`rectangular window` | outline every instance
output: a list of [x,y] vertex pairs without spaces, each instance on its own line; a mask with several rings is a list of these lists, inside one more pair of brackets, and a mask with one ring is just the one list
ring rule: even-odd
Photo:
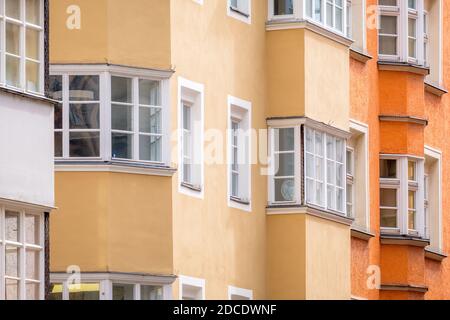
[[204,122],[203,118],[204,108],[204,86],[186,79],[178,78],[179,100],[178,112],[179,120],[178,129],[179,135],[178,152],[179,174],[178,172],[179,191],[187,195],[199,198],[203,198],[204,171],[203,156],[203,150]]
[[417,20],[414,18],[409,18],[408,21],[408,52],[409,58],[411,58],[416,59],[417,57],[417,52],[416,54],[417,48]]
[[[51,75],[49,91],[50,97],[61,102],[55,109],[55,157],[61,159],[105,160],[134,161],[160,165],[164,162],[163,150],[164,130],[164,111],[162,104],[161,81],[131,76],[116,76],[112,74],[76,74],[62,73],[55,75]],[[111,87],[110,91],[102,90],[107,86]]]
[[343,29],[344,5],[343,7],[344,0],[326,0],[326,24],[330,27],[336,29],[340,31],[343,31]]
[[346,185],[345,152],[345,142],[341,139],[307,127],[305,127],[305,180],[306,202],[315,205],[345,214],[346,199],[345,192]]
[[382,15],[380,18],[379,43],[379,53],[383,55],[387,55],[394,56],[398,55],[398,17],[394,16]]
[[0,293],[0,299],[11,300],[40,300],[44,298],[44,271],[42,268],[44,261],[44,248],[43,235],[44,229],[43,214],[14,209],[0,205],[0,256],[3,260],[0,264],[4,266],[4,274],[2,279],[0,279],[0,287],[3,281],[5,287],[5,291]]
[[5,38],[4,48],[0,47],[0,84],[4,84],[13,88],[39,94],[43,94],[44,88],[43,44],[44,40],[43,15],[43,0],[0,0],[0,7],[5,9],[4,15],[0,9],[0,39]]
[[424,206],[419,200],[424,189],[423,161],[407,157],[389,158],[380,158],[380,208],[381,226],[384,232],[391,232],[395,231],[400,233],[423,237],[425,231],[424,224],[420,222],[424,214]]
[[273,15],[276,16],[293,15],[294,11],[293,0],[272,0],[274,9]]
[[348,148],[346,153],[347,183],[347,188],[346,192],[347,200],[347,215],[350,217],[355,217],[354,210],[354,182],[355,184],[354,150],[350,148]]
[[286,203],[298,201],[296,198],[296,190],[295,159],[296,155],[295,140],[296,140],[295,135],[296,131],[295,128],[281,128],[277,129],[273,129],[273,140],[274,144],[273,155],[274,159],[273,194],[273,201],[277,203]]
[[240,155],[239,150],[239,122],[232,119],[231,126],[231,158],[232,156],[231,163],[231,196],[234,198],[239,199],[239,162],[238,160]]

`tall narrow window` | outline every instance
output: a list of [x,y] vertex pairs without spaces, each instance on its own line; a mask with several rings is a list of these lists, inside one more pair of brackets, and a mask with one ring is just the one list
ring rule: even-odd
[[416,59],[417,57],[417,20],[414,18],[409,18],[408,21],[408,52],[409,58],[411,58]]
[[191,105],[183,101],[183,182],[192,185],[193,183],[193,178],[192,174],[193,172],[192,149],[193,144],[192,139],[193,134],[192,133],[192,126]]
[[381,227],[388,229],[395,229],[399,228],[398,219],[398,194],[400,187],[400,181],[397,174],[397,160],[391,159],[382,159],[380,162],[380,182],[381,186],[380,191],[380,209]]
[[239,122],[233,119],[232,123],[231,134],[231,147],[232,153],[231,174],[231,196],[234,198],[239,199],[239,142]]
[[344,5],[343,7],[344,0],[326,0],[326,24],[330,27],[334,28],[340,31],[344,31],[343,30]]
[[295,128],[281,128],[279,129],[274,129],[274,164],[275,162],[274,174],[273,193],[275,202],[292,202],[296,201],[295,196],[296,195],[295,188]]
[[428,62],[429,56],[429,47],[428,49],[429,43],[429,34],[428,17],[428,13],[426,12],[424,12],[423,26],[424,28],[424,36],[423,34],[424,40],[423,48],[424,54],[424,65],[427,66],[429,65],[429,60]]
[[133,144],[134,132],[133,116],[134,110],[133,105],[132,78],[115,77],[111,77],[111,129],[112,153],[112,157],[118,159],[133,159]]
[[347,215],[350,217],[355,217],[354,210],[354,190],[355,176],[354,155],[354,151],[352,148],[348,148],[346,154],[346,165],[347,171],[346,169],[347,177],[347,188],[346,192],[347,200]]
[[429,182],[429,175],[425,173],[424,180],[424,230],[425,228],[424,234],[426,238],[430,239],[430,226],[429,207],[430,198],[429,191],[429,187],[430,189]]
[[410,231],[417,231],[417,194],[418,190],[417,171],[417,165],[415,161],[408,161],[408,227]]
[[5,46],[0,53],[4,58],[0,59],[2,65],[0,65],[1,74],[0,79],[4,79],[4,83],[8,86],[39,94],[43,94],[43,23],[42,19],[43,5],[43,0],[5,0],[4,2],[0,1],[0,4],[4,4],[5,11],[3,16],[0,12],[0,24],[3,26],[0,30],[1,34],[0,38],[6,38]]
[[380,18],[379,43],[379,53],[385,55],[396,56],[398,53],[398,19],[396,16],[392,16],[382,15]]
[[61,103],[54,106],[54,127],[55,131],[54,136],[54,149],[55,157],[59,158],[63,157],[63,107],[62,103],[63,95],[63,78],[61,75],[49,76],[49,84],[50,97],[55,100],[59,101]]

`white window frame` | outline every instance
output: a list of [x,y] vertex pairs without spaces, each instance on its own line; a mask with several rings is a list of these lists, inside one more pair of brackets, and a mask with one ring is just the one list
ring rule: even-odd
[[253,291],[248,289],[244,289],[232,286],[228,286],[228,300],[233,300],[232,298],[233,296],[237,296],[242,298],[244,298],[239,300],[253,300]]
[[[45,217],[44,213],[32,208],[25,208],[19,205],[0,203],[0,300],[6,300],[6,294],[5,290],[6,284],[5,247],[8,245],[18,248],[19,254],[19,277],[15,278],[8,277],[11,279],[19,281],[18,296],[20,300],[26,300],[26,283],[33,283],[39,285],[39,300],[45,300],[45,230],[44,223]],[[5,217],[6,211],[11,211],[19,214],[19,242],[6,241],[5,224]],[[25,215],[33,215],[39,217],[39,225],[37,227],[39,231],[39,244],[32,244],[26,243],[25,226]],[[26,250],[31,250],[39,253],[39,267],[39,278],[38,280],[26,278]]]
[[[58,161],[73,161],[94,162],[103,161],[108,162],[113,161],[125,164],[129,164],[138,163],[151,166],[169,166],[171,156],[169,131],[170,125],[170,107],[169,102],[170,96],[169,83],[170,73],[150,70],[127,67],[107,65],[50,65],[50,75],[55,76],[62,76],[62,86],[63,90],[62,95],[63,129],[56,129],[55,132],[62,132],[62,144],[63,156],[55,158]],[[111,77],[133,78],[133,94],[134,98],[133,103],[135,113],[139,111],[139,103],[136,88],[136,83],[138,79],[160,81],[160,90],[162,114],[161,127],[162,125],[162,150],[160,162],[140,160],[134,156],[139,155],[139,149],[134,141],[134,155],[133,159],[116,159],[112,157],[111,102]],[[75,131],[70,129],[69,116],[69,76],[99,76],[100,129],[88,129],[83,131],[96,131],[100,132],[99,153],[100,157],[70,157],[70,140],[69,131]],[[134,118],[134,124],[138,126],[138,119]],[[87,101],[78,101],[82,104]],[[134,130],[140,130],[136,126]]]
[[[2,86],[17,91],[26,92],[42,96],[44,95],[45,81],[44,73],[45,71],[45,48],[44,41],[45,37],[44,26],[44,0],[40,0],[40,20],[41,26],[39,26],[26,22],[26,10],[25,8],[26,0],[19,0],[21,5],[20,20],[6,17],[5,6],[5,0],[0,0],[0,36],[0,62],[0,86]],[[11,55],[20,59],[19,74],[19,87],[11,86],[6,83],[6,21],[20,26],[20,42],[19,55]],[[40,32],[39,37],[39,59],[37,60],[31,59],[26,57],[26,29],[29,28]],[[26,83],[26,60],[39,63],[39,87],[37,91],[28,90]]]
[[[305,126],[304,131],[304,139],[305,143],[303,159],[305,164],[304,167],[305,191],[304,199],[307,204],[318,208],[345,216],[346,214],[346,141],[345,139],[331,134],[316,128]],[[307,153],[313,155],[314,159],[314,171],[316,171],[316,152],[313,154],[307,151],[306,144],[306,138],[307,130],[312,130],[313,134],[313,143],[315,147],[315,137],[316,133],[322,134],[322,140],[323,156],[321,157],[323,161],[323,174],[323,189],[322,191],[323,203],[319,203],[315,200],[312,202],[308,202],[307,191],[307,182],[308,178],[307,173]],[[336,168],[337,164],[341,164],[343,168],[341,179],[344,187],[338,187],[336,182],[331,184],[328,180],[327,167],[329,159],[327,152],[327,138],[330,137],[335,140],[334,146],[336,146],[336,139],[342,140],[342,147],[343,163],[338,163],[336,159],[333,162],[335,168],[334,172],[336,180]],[[335,189],[335,204],[336,208],[328,208],[328,187],[331,186]],[[337,210],[337,189],[342,189],[343,195],[341,206],[342,206],[342,211]],[[316,180],[318,174],[314,174],[314,191],[316,188],[316,183],[320,180]]]
[[[431,158],[437,162],[437,177],[435,177],[437,180],[437,190],[438,188],[437,197],[437,201],[438,203],[434,206],[436,207],[433,213],[437,215],[438,227],[437,234],[429,234],[432,244],[429,246],[433,249],[440,251],[444,250],[443,249],[443,212],[443,197],[442,193],[443,167],[442,161],[443,157],[442,151],[429,146],[425,146],[425,156]],[[434,239],[436,239],[437,247],[432,247],[433,245]],[[431,229],[431,225],[427,225],[429,231]],[[429,210],[428,215],[432,214]],[[424,203],[425,201],[425,194],[424,196]]]
[[[252,210],[252,163],[252,103],[248,101],[228,95],[228,141],[227,145],[228,155],[228,170],[227,174],[228,180],[228,206],[234,208],[249,212]],[[232,184],[233,140],[232,122],[237,122],[241,125],[238,131],[238,139],[237,152],[242,156],[238,156],[238,175],[240,178],[238,183],[239,195],[236,199],[232,193]]]
[[[178,76],[178,170],[178,192],[195,198],[204,199],[204,107],[204,85]],[[190,185],[185,183],[184,179],[183,156],[184,152],[183,123],[183,107],[186,102],[190,103],[194,109],[194,118],[191,111],[191,119],[193,126],[193,142],[192,146],[193,165],[198,167],[199,172],[196,172],[196,177]]]
[[163,300],[170,300],[173,298],[172,287],[172,282],[171,278],[155,276],[147,276],[121,273],[84,273],[78,274],[79,278],[72,278],[73,274],[61,273],[52,273],[50,276],[50,282],[53,284],[58,284],[62,285],[62,300],[69,300],[69,285],[73,284],[74,279],[80,280],[81,284],[99,284],[99,300],[113,300],[113,284],[133,285],[133,300],[141,300],[141,286],[149,286],[162,287],[163,293]]
[[[424,56],[424,34],[423,30],[424,18],[424,0],[417,0],[415,9],[408,7],[408,1],[404,0],[397,0],[397,6],[391,6],[379,5],[379,12],[380,16],[393,16],[397,17],[397,55],[388,55],[380,53],[380,47],[378,50],[379,54],[379,58],[381,61],[385,61],[409,63],[423,66],[425,65]],[[415,43],[416,57],[409,57],[409,40],[410,39],[408,23],[410,18],[416,20],[416,32]],[[378,36],[383,36],[380,32]]]
[[[424,211],[424,185],[423,187],[424,179],[424,159],[419,157],[404,155],[394,155],[380,154],[380,160],[396,160],[397,164],[397,178],[393,179],[389,178],[380,178],[380,189],[397,189],[397,228],[380,227],[382,233],[387,234],[398,234],[425,238],[424,237],[424,225],[423,221]],[[416,191],[416,230],[409,230],[409,226],[408,221],[409,217],[408,198],[410,189]],[[408,161],[412,161],[416,162],[416,176],[417,182],[412,182],[408,180]],[[395,209],[393,208],[385,208],[380,205],[380,209]]]
[[[355,217],[355,210],[354,206],[355,198],[354,186],[355,178],[355,168],[354,164],[355,158],[355,149],[347,146],[346,152],[346,156],[349,152],[351,158],[350,163],[351,161],[351,167],[350,165],[349,167],[349,162],[347,158],[346,165],[347,171],[346,176],[347,190],[346,195],[349,193],[348,190],[351,189],[351,198],[350,200],[347,196],[346,198],[347,212],[347,216],[353,218]],[[349,205],[351,208],[350,212],[348,209]],[[350,167],[350,170],[348,170],[349,168]]]
[[200,291],[200,298],[194,300],[205,300],[206,298],[205,288],[206,286],[206,281],[203,279],[188,276],[180,275],[179,275],[178,279],[179,283],[179,300],[183,300],[183,292],[184,286],[187,286],[195,288]]
[[[252,0],[231,0],[227,0],[227,15],[245,23],[250,24],[251,24],[252,20]],[[233,5],[233,1],[236,1],[237,5],[237,6]],[[246,2],[242,4],[242,1]],[[247,6],[244,9],[243,6]]]
[[[269,156],[270,174],[268,175],[269,181],[268,183],[269,187],[269,205],[292,205],[301,204],[302,199],[300,190],[301,188],[301,176],[300,178],[301,159],[300,150],[301,152],[300,126],[292,125],[287,125],[285,126],[275,126],[269,128],[269,142],[270,158]],[[290,151],[290,152],[294,153],[295,160],[294,161],[295,168],[294,169],[294,178],[295,192],[293,201],[276,201],[274,189],[275,189],[275,177],[276,153],[278,153],[274,150],[275,144],[275,131],[279,129],[288,129],[293,127],[294,131],[294,150]]]
[[[268,20],[271,21],[289,20],[296,21],[300,20],[307,21],[339,35],[346,37],[347,21],[346,0],[342,0],[343,11],[342,14],[342,30],[337,29],[334,27],[335,23],[333,22],[333,27],[328,26],[326,22],[326,16],[327,12],[326,3],[328,1],[336,1],[334,0],[322,0],[321,5],[321,18],[322,19],[318,20],[313,17],[308,17],[306,10],[306,1],[312,1],[310,0],[293,0],[293,5],[294,13],[290,15],[274,15],[274,0],[268,0]],[[333,7],[333,21],[335,20],[334,14],[335,10]]]

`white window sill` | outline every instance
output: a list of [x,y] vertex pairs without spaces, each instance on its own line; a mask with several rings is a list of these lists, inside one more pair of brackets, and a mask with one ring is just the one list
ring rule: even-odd
[[251,205],[251,201],[247,200],[245,200],[233,197],[229,197],[228,201],[228,205],[231,209],[232,208],[247,212],[251,212],[252,210]]
[[55,105],[56,104],[60,104],[60,102],[49,98],[37,93],[33,93],[8,86],[0,85],[0,91],[20,96],[25,98],[43,102]]

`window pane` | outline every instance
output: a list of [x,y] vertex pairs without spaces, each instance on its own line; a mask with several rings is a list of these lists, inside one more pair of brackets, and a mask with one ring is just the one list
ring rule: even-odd
[[391,55],[397,55],[397,37],[392,37],[380,36],[379,38],[379,42],[380,54]]
[[6,211],[5,216],[5,234],[6,240],[15,242],[19,242],[19,213],[12,212],[10,211]]
[[35,62],[30,61],[26,61],[26,74],[27,90],[35,92],[39,92],[40,82],[40,64]]
[[133,129],[132,125],[133,115],[133,107],[131,106],[119,105],[114,105],[113,103],[111,113],[111,120],[112,124],[111,125],[113,130],[130,131],[134,130]]
[[54,125],[55,129],[62,129],[63,115],[63,108],[61,104],[59,104],[54,107]]
[[61,157],[63,156],[62,143],[62,132],[55,132],[54,135],[54,142],[55,144],[54,149],[55,157]]
[[290,176],[294,176],[294,166],[295,168],[294,161],[295,157],[294,153],[288,153],[286,154],[278,154],[277,157],[278,170],[275,175],[278,176],[284,176],[282,177]]
[[326,22],[328,26],[333,27],[333,4],[328,1],[330,0],[328,0],[326,6]]
[[148,80],[141,80],[143,79],[139,80],[139,91],[140,101],[139,103],[143,105],[148,105],[159,106],[161,105],[160,90],[160,82],[156,81]]
[[342,140],[340,139],[336,139],[336,158],[337,162],[342,163],[344,163],[344,144]]
[[416,0],[408,0],[408,8],[412,9],[416,9]]
[[158,136],[152,136],[140,135],[139,141],[140,153],[140,160],[148,161],[161,162],[162,160],[162,137]]
[[[292,151],[295,149],[294,144],[294,139],[295,129],[293,128],[283,128],[281,129],[277,129],[278,133],[278,141],[275,141],[276,147],[275,151]],[[276,134],[275,137],[276,139]]]
[[[161,134],[162,132],[161,123],[162,125],[162,110],[159,108],[140,107],[139,118],[139,122],[140,126],[139,131],[143,133],[150,133]],[[189,127],[188,123],[186,123],[185,126]],[[184,120],[189,121],[189,118]],[[191,113],[188,111],[189,115]]]
[[314,131],[308,128],[306,128],[305,131],[305,143],[306,151],[312,153],[314,153],[314,138],[313,140]]
[[[187,130],[191,130],[191,109],[189,106],[185,105],[183,107],[183,129]],[[146,116],[144,115],[143,115],[144,117]]]
[[379,0],[379,4],[381,5],[390,6],[396,6],[397,4],[397,0]]
[[70,129],[100,129],[100,109],[99,104],[70,104],[70,114],[69,112]]
[[41,286],[37,283],[32,283],[28,282],[27,284],[26,282],[26,299],[29,300],[39,300],[39,295],[40,297],[39,291],[39,287]]
[[409,161],[408,164],[408,179],[411,181],[416,181],[416,162],[412,161]]
[[39,251],[26,250],[26,262],[25,260],[26,265],[26,278],[32,280],[39,280],[39,258],[40,254]]
[[69,300],[99,300],[100,296],[100,286],[97,282],[92,284],[91,284],[69,285]]
[[20,0],[6,0],[5,2],[6,10],[6,14],[8,17],[20,20]]
[[69,76],[69,99],[72,101],[95,101],[99,100],[99,76]]
[[6,23],[6,52],[16,55],[20,55],[20,28],[18,25],[11,23]]
[[6,300],[18,300],[19,298],[19,281],[10,279],[6,279],[5,282],[5,288]]
[[39,60],[40,56],[39,52],[40,36],[40,32],[36,30],[28,28],[26,30],[26,57],[31,59],[38,60]]
[[25,233],[26,243],[31,244],[39,245],[40,243],[40,233],[39,231],[40,227],[39,220],[40,220],[39,216],[33,215],[26,215],[25,218]]
[[335,191],[335,187],[331,186],[327,186],[327,207],[330,209],[335,209],[335,196],[336,192]]
[[337,164],[336,167],[336,185],[339,187],[344,187],[344,177],[343,179],[344,173],[344,166],[341,164]]
[[113,284],[113,300],[134,300],[134,285],[120,284]]
[[342,212],[344,211],[344,189],[339,188],[338,187],[337,192],[337,211]]
[[111,77],[111,99],[113,102],[128,103],[132,103],[132,79],[128,78],[116,77]]
[[388,228],[397,228],[397,210],[389,209],[383,209],[380,211],[381,223],[381,227]]
[[315,178],[314,171],[314,156],[310,154],[306,154],[306,176],[311,178]]
[[6,59],[6,83],[11,86],[18,87],[20,86],[20,59],[15,57],[9,56],[7,54]]
[[30,23],[37,25],[40,25],[40,1],[42,0],[26,0],[26,20],[29,24]]
[[381,161],[380,159],[380,177],[383,178],[397,178],[397,161],[395,160],[386,160],[382,159]]
[[327,161],[327,182],[334,185],[336,183],[335,176],[336,178],[335,169],[336,169],[335,162],[333,161]]
[[133,141],[133,135],[131,134],[116,133],[112,133],[112,157],[114,158],[127,159],[132,159],[133,157],[133,147],[132,149]]
[[323,156],[324,151],[323,140],[323,134],[319,132],[315,132],[315,154],[319,156]]
[[322,21],[322,9],[321,11],[322,4],[322,0],[313,0],[314,2],[314,14],[313,19],[317,21]]
[[141,300],[163,300],[163,289],[162,287],[152,286],[141,285]]
[[281,202],[288,201],[292,201],[294,200],[295,190],[295,184],[294,179],[275,179],[275,201]]
[[349,175],[353,175],[353,152],[349,150],[347,150],[346,155],[346,173]]
[[100,134],[97,132],[70,132],[70,157],[99,157],[100,153],[99,150]]
[[395,189],[380,189],[380,206],[383,207],[389,207],[393,208],[397,207],[397,190]]
[[52,75],[50,76],[49,77],[49,88],[50,98],[60,101],[62,100],[62,90],[63,92],[62,83],[62,76],[58,75]]
[[393,16],[381,16],[380,19],[380,27],[379,34],[396,35],[397,33],[397,17]]
[[293,14],[293,0],[274,0],[274,15],[288,15]]
[[335,160],[336,151],[335,150],[335,140],[333,137],[329,136],[327,136],[327,146],[326,144],[327,152],[327,158],[330,159]]
[[50,286],[49,295],[49,300],[62,300],[63,296],[62,298],[63,285],[61,284],[53,284],[53,282]]
[[19,269],[20,264],[19,249],[16,247],[10,246],[6,246],[5,251],[5,275],[11,277],[16,277],[16,278],[20,276]]
[[237,173],[233,172],[232,175],[232,190],[231,195],[234,197],[239,197],[239,175]]

